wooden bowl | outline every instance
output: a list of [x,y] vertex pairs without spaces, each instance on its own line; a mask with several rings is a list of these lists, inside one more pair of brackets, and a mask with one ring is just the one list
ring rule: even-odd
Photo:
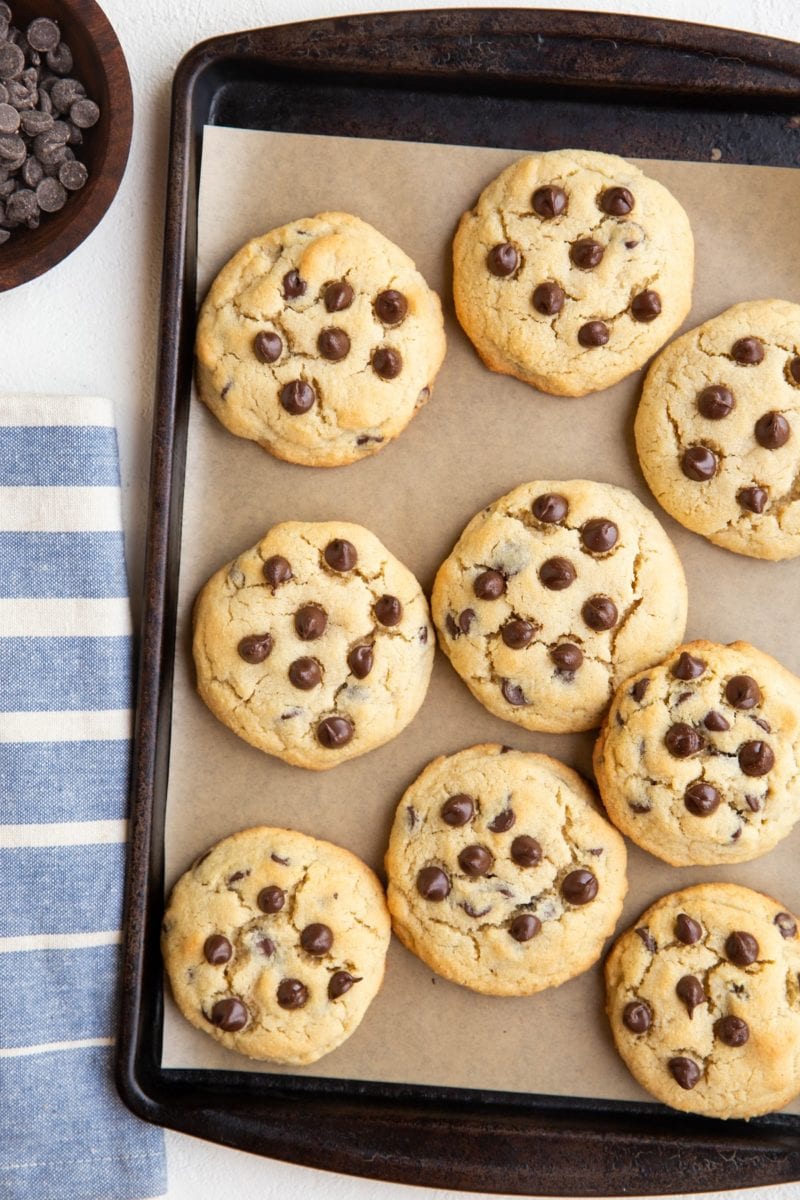
[[86,132],[78,155],[88,168],[89,176],[85,187],[69,196],[63,208],[55,214],[43,214],[39,228],[33,231],[23,227],[13,230],[11,238],[0,247],[0,292],[16,287],[42,274],[69,255],[98,225],[114,197],[123,177],[130,145],[133,117],[131,82],[123,52],[112,26],[95,0],[9,0],[14,26],[24,30],[34,17],[50,17],[58,22],[63,40],[69,45],[74,57],[74,74],[86,87],[87,95],[99,105],[101,113],[98,123]]

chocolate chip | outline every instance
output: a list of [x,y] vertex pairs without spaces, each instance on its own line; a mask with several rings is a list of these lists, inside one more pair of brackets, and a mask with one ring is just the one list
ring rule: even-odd
[[739,765],[744,774],[753,777],[762,776],[768,773],[774,765],[774,753],[768,744],[759,740],[745,742],[740,748],[738,754]]
[[740,489],[737,493],[737,500],[742,507],[757,514],[762,513],[766,507],[769,497],[768,491],[758,486],[754,486]]
[[441,819],[450,827],[459,827],[468,823],[474,815],[475,805],[472,798],[466,794],[460,793],[448,798],[443,804],[440,810]]
[[718,790],[711,785],[703,781],[697,781],[689,786],[684,793],[684,800],[685,806],[689,812],[698,817],[704,817],[710,815],[720,806],[720,796]]
[[674,1057],[669,1060],[668,1067],[673,1077],[680,1087],[685,1090],[692,1090],[701,1079],[701,1070],[693,1060],[685,1057]]
[[389,380],[396,378],[402,371],[402,358],[399,352],[391,348],[385,347],[379,347],[372,355],[372,366],[376,374],[382,379]]
[[15,108],[6,103],[0,103],[0,133],[7,134],[15,134],[20,126],[20,114]]
[[255,355],[262,363],[269,364],[275,362],[281,355],[283,348],[282,340],[276,333],[269,331],[261,331],[254,337],[253,346]]
[[567,209],[567,195],[563,189],[554,185],[540,187],[535,190],[532,196],[532,208],[542,219],[548,220],[561,215]]
[[386,627],[395,627],[401,622],[403,614],[403,606],[398,598],[384,593],[374,605],[375,615],[379,623]]
[[694,1008],[705,1002],[706,998],[702,984],[696,976],[686,975],[679,980],[675,989],[678,996],[684,1003],[691,1019],[693,1015]]
[[499,598],[506,592],[506,581],[503,575],[497,570],[489,569],[478,575],[473,584],[473,591],[478,598],[485,600],[494,600]]
[[697,396],[697,407],[702,416],[711,420],[718,420],[723,419],[729,415],[735,406],[735,399],[733,393],[726,387],[719,385],[713,385],[703,389]]
[[329,952],[334,940],[333,932],[327,924],[313,923],[303,929],[300,936],[300,943],[303,949],[312,956],[321,957]]
[[445,617],[445,627],[448,634],[451,638],[456,639],[461,636],[461,632],[452,615],[453,614],[447,613]]
[[782,936],[786,939],[795,937],[797,932],[797,925],[795,920],[788,912],[779,912],[774,919],[774,924],[776,924]]
[[473,622],[477,618],[474,609],[468,608],[461,612],[458,618],[458,628],[464,635],[468,634]]
[[713,478],[717,471],[718,461],[716,454],[710,448],[700,445],[696,445],[686,449],[681,458],[681,468],[685,476],[694,481],[703,482]]
[[316,393],[313,387],[303,380],[293,380],[282,387],[279,394],[280,404],[289,415],[302,415],[309,411],[313,406],[316,400]]
[[510,936],[517,942],[522,943],[529,941],[539,933],[541,929],[541,921],[534,914],[526,913],[522,913],[515,917],[512,921],[509,927]]
[[717,1020],[713,1026],[716,1037],[725,1044],[732,1047],[740,1047],[748,1041],[749,1035],[749,1027],[744,1019],[731,1015],[727,1015]]
[[317,346],[320,353],[327,361],[336,362],[343,360],[349,352],[351,344],[348,334],[340,328],[329,328],[321,331],[317,340]]
[[578,342],[586,348],[596,348],[607,344],[610,337],[610,332],[607,325],[601,321],[591,321],[580,327],[577,334]]
[[715,710],[710,710],[705,717],[703,723],[708,730],[716,732],[722,732],[730,729],[730,724],[723,714]]
[[652,290],[647,290],[634,297],[631,303],[631,314],[634,320],[641,323],[649,323],[658,317],[662,310],[661,300],[659,294]]
[[630,693],[634,700],[641,702],[645,695],[649,687],[650,681],[650,677],[644,677],[636,682],[631,689]]
[[[245,871],[240,870],[233,873],[227,880],[228,886],[250,875],[250,870]],[[208,855],[206,854],[198,861],[202,862]]]
[[627,188],[616,186],[605,190],[600,194],[598,202],[601,208],[606,214],[617,216],[627,215],[633,210],[635,202],[632,194]]
[[741,931],[733,931],[725,941],[725,952],[729,960],[735,965],[745,967],[756,961],[759,953],[758,943],[754,936],[747,932]]
[[226,1032],[235,1032],[244,1028],[249,1021],[249,1013],[242,1001],[234,997],[229,997],[217,1001],[212,1008],[209,1019],[212,1024]]
[[692,697],[693,693],[690,691],[682,691],[677,697],[674,702],[676,706],[681,704]]
[[486,874],[492,866],[494,861],[493,855],[485,847],[478,845],[473,845],[463,848],[458,857],[458,862],[464,872],[471,877],[478,877]]
[[686,681],[700,677],[705,670],[707,665],[705,661],[699,658],[693,656],[686,651],[682,651],[677,663],[672,666],[672,675],[681,680]]
[[46,53],[46,62],[49,69],[56,74],[63,76],[68,74],[73,68],[73,57],[69,47],[66,43],[61,41],[55,49]]
[[530,622],[520,619],[512,619],[505,623],[501,629],[502,641],[511,649],[521,649],[527,646],[532,641],[537,627]]
[[399,324],[406,316],[408,309],[408,304],[405,296],[400,292],[394,289],[388,289],[377,296],[375,303],[375,311],[380,321],[384,324],[392,326]]
[[759,444],[766,449],[773,450],[780,448],[788,441],[791,431],[789,423],[781,413],[774,411],[770,411],[759,418],[755,425],[755,437]]
[[372,645],[368,644],[362,644],[353,648],[348,655],[347,660],[348,667],[354,676],[359,679],[365,678],[372,670],[374,663],[374,650]]
[[552,648],[549,653],[550,657],[559,672],[572,675],[583,664],[583,654],[580,647],[572,643],[563,643]]
[[220,934],[215,934],[209,936],[205,941],[203,949],[204,956],[209,964],[214,965],[221,965],[228,962],[232,956],[233,951],[231,943],[227,938]]
[[521,686],[507,679],[503,679],[501,687],[502,694],[506,701],[513,706],[525,706],[528,702]]
[[347,971],[342,970],[334,973],[331,977],[328,986],[328,996],[331,1001],[339,998],[351,989],[355,983],[363,981],[360,977],[355,977]]
[[450,892],[451,887],[449,878],[443,870],[435,866],[423,867],[418,873],[416,881],[417,890],[422,897],[433,902],[439,902],[444,900]]
[[745,794],[745,800],[750,810],[754,812],[760,811],[761,807],[761,802],[760,798],[751,794]]
[[647,927],[642,926],[635,929],[635,933],[639,936],[645,947],[650,953],[655,953],[657,950],[657,945],[655,940]]
[[285,557],[278,555],[274,555],[267,559],[264,564],[262,569],[264,577],[273,589],[293,578],[292,570],[288,561]]
[[67,199],[67,191],[56,178],[49,177],[43,179],[37,186],[35,194],[37,204],[42,211],[48,213],[52,213],[62,210]]
[[324,292],[324,304],[327,312],[336,312],[345,310],[352,305],[354,298],[354,291],[351,285],[345,281],[337,281],[327,285]]
[[612,628],[618,620],[618,611],[613,601],[607,596],[601,594],[591,596],[583,605],[581,611],[584,622],[592,629],[596,631],[604,631]]
[[794,357],[789,363],[788,368],[791,379],[795,384],[800,384],[800,357]]
[[322,672],[319,664],[314,658],[302,657],[292,662],[288,670],[289,679],[293,686],[301,690],[310,690],[319,685],[322,679]]
[[495,833],[501,833],[506,832],[512,828],[516,820],[516,816],[512,808],[508,807],[497,814],[493,820],[488,825],[489,830]]
[[35,51],[44,53],[55,49],[60,40],[59,28],[55,21],[44,17],[35,19],[27,26],[26,35],[29,46]]
[[350,718],[339,716],[330,716],[325,718],[317,725],[316,732],[317,739],[322,746],[327,749],[337,749],[349,743],[354,735],[354,726]]
[[540,843],[535,839],[527,835],[519,835],[513,839],[511,847],[511,858],[518,865],[522,867],[529,867],[537,865],[542,860],[542,849]]
[[489,252],[486,260],[489,271],[497,277],[507,277],[513,275],[519,266],[520,258],[518,251],[513,244],[507,242],[495,245]]
[[685,914],[680,913],[676,920],[675,932],[678,940],[687,945],[692,945],[697,943],[702,936],[702,928],[700,923]]
[[579,868],[571,872],[566,876],[561,885],[562,895],[567,902],[576,906],[588,904],[597,896],[599,888],[598,882],[593,873],[584,868]]
[[604,247],[596,241],[590,238],[585,238],[573,243],[570,249],[570,259],[577,268],[584,270],[591,270],[598,266],[604,255]]
[[594,518],[584,523],[581,529],[581,540],[585,548],[591,552],[599,554],[607,552],[617,543],[619,533],[617,525],[611,520],[604,518]]
[[269,885],[260,891],[257,897],[257,905],[262,912],[269,914],[273,914],[282,910],[285,904],[286,896],[284,890],[276,885]]
[[240,641],[237,648],[240,657],[250,664],[258,664],[264,661],[269,655],[273,647],[273,639],[269,633],[264,633],[244,637]]
[[704,747],[704,741],[700,734],[689,725],[684,723],[677,723],[670,726],[665,736],[665,744],[670,754],[678,758],[687,758],[699,752]]
[[555,315],[562,310],[565,299],[565,294],[562,288],[556,283],[552,281],[547,281],[538,285],[532,295],[532,307],[541,314],[547,316]]
[[745,675],[738,675],[731,678],[726,685],[725,692],[726,700],[734,707],[746,710],[757,706],[761,701],[761,694],[758,684],[752,677]]
[[69,118],[73,125],[82,130],[92,128],[100,119],[100,109],[95,102],[87,98],[78,98],[71,104],[69,111]]
[[737,362],[743,365],[756,365],[764,359],[764,351],[762,343],[755,337],[744,337],[736,341],[731,348],[731,355]]
[[652,1023],[652,1011],[646,1002],[637,1000],[627,1003],[623,1011],[622,1018],[623,1024],[632,1032],[636,1034],[645,1033],[650,1027]]
[[309,996],[307,987],[300,981],[296,979],[282,979],[277,988],[277,1001],[280,1007],[289,1010],[299,1009],[307,1003]]
[[70,78],[63,78],[53,82],[50,91],[50,96],[54,110],[61,115],[68,113],[73,103],[79,99],[84,93],[84,88],[78,81]]
[[570,561],[562,557],[554,557],[545,561],[540,568],[538,574],[541,582],[547,589],[561,591],[571,586],[577,576],[575,569]]
[[23,52],[13,42],[0,42],[0,80],[10,80],[20,76],[25,66],[25,58]]
[[352,543],[344,539],[333,539],[326,547],[324,553],[325,563],[337,572],[345,572],[354,568],[358,560],[358,556],[356,548]]
[[768,733],[771,732],[771,727],[768,721],[760,717],[756,717],[751,715],[750,719],[766,732]]
[[298,609],[294,617],[294,626],[297,636],[302,640],[307,641],[316,640],[324,633],[327,626],[327,614],[319,605],[309,604]]
[[264,937],[257,942],[257,947],[265,957],[270,957],[275,953],[276,945],[272,938]]
[[300,277],[299,273],[296,269],[292,269],[285,274],[283,278],[283,294],[285,299],[293,299],[306,294],[307,286],[306,282]]
[[561,522],[567,515],[569,508],[568,501],[564,496],[554,493],[546,493],[539,496],[533,501],[532,508],[533,515],[541,522],[547,524]]

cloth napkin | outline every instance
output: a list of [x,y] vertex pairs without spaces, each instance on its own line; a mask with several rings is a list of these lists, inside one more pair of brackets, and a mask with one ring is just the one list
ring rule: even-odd
[[111,404],[102,399],[63,397],[0,397],[0,1197],[17,1200],[146,1200],[166,1193],[163,1132],[133,1117],[117,1096],[112,1075],[121,928],[132,713],[132,641],[121,517],[117,444]]

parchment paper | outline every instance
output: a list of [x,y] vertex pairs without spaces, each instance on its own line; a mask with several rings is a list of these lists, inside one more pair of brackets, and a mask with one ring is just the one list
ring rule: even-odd
[[[369,460],[339,469],[311,469],[285,464],[226,432],[196,399],[192,405],[187,459],[166,848],[167,886],[213,841],[257,823],[292,827],[348,847],[380,872],[395,807],[402,793],[430,759],[488,739],[546,752],[589,774],[593,735],[534,735],[493,717],[475,701],[440,652],[426,703],[412,725],[389,745],[321,775],[285,765],[250,747],[215,720],[195,694],[190,652],[190,613],[194,596],[210,574],[282,520],[352,520],[370,527],[429,589],[436,569],[473,513],[519,483],[538,478],[586,477],[625,485],[656,513],[678,548],[689,581],[689,637],[749,640],[800,672],[800,644],[795,632],[800,586],[800,560],[775,565],[735,556],[684,530],[660,510],[641,478],[631,437],[640,373],[604,393],[577,400],[549,398],[483,367],[452,315],[449,248],[457,220],[491,178],[520,152],[244,131],[215,127],[205,130],[200,193],[198,300],[227,259],[249,238],[298,217],[332,209],[354,212],[407,250],[444,302],[449,350],[431,400],[397,441]],[[230,1053],[186,1023],[167,1000],[163,1065],[231,1069],[622,1099],[646,1099],[615,1053],[603,1012],[600,967],[534,998],[485,998],[438,978],[393,939],[384,987],[352,1039],[313,1067],[281,1069]],[[798,301],[800,173],[791,170],[650,161],[644,168],[673,191],[689,213],[697,246],[696,287],[687,329],[743,299],[775,296]],[[799,828],[779,848],[753,863],[727,868],[674,869],[630,845],[630,889],[620,931],[658,896],[691,883],[724,878],[772,893],[794,912],[800,911]]]

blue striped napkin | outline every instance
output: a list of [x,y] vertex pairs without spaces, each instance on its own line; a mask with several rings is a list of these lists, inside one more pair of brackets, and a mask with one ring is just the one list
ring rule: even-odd
[[163,1134],[130,1114],[115,1093],[112,1060],[120,954],[132,700],[132,640],[121,519],[117,445],[111,405],[105,400],[67,397],[0,397],[0,1092],[0,1197],[19,1200],[144,1200],[166,1192]]

